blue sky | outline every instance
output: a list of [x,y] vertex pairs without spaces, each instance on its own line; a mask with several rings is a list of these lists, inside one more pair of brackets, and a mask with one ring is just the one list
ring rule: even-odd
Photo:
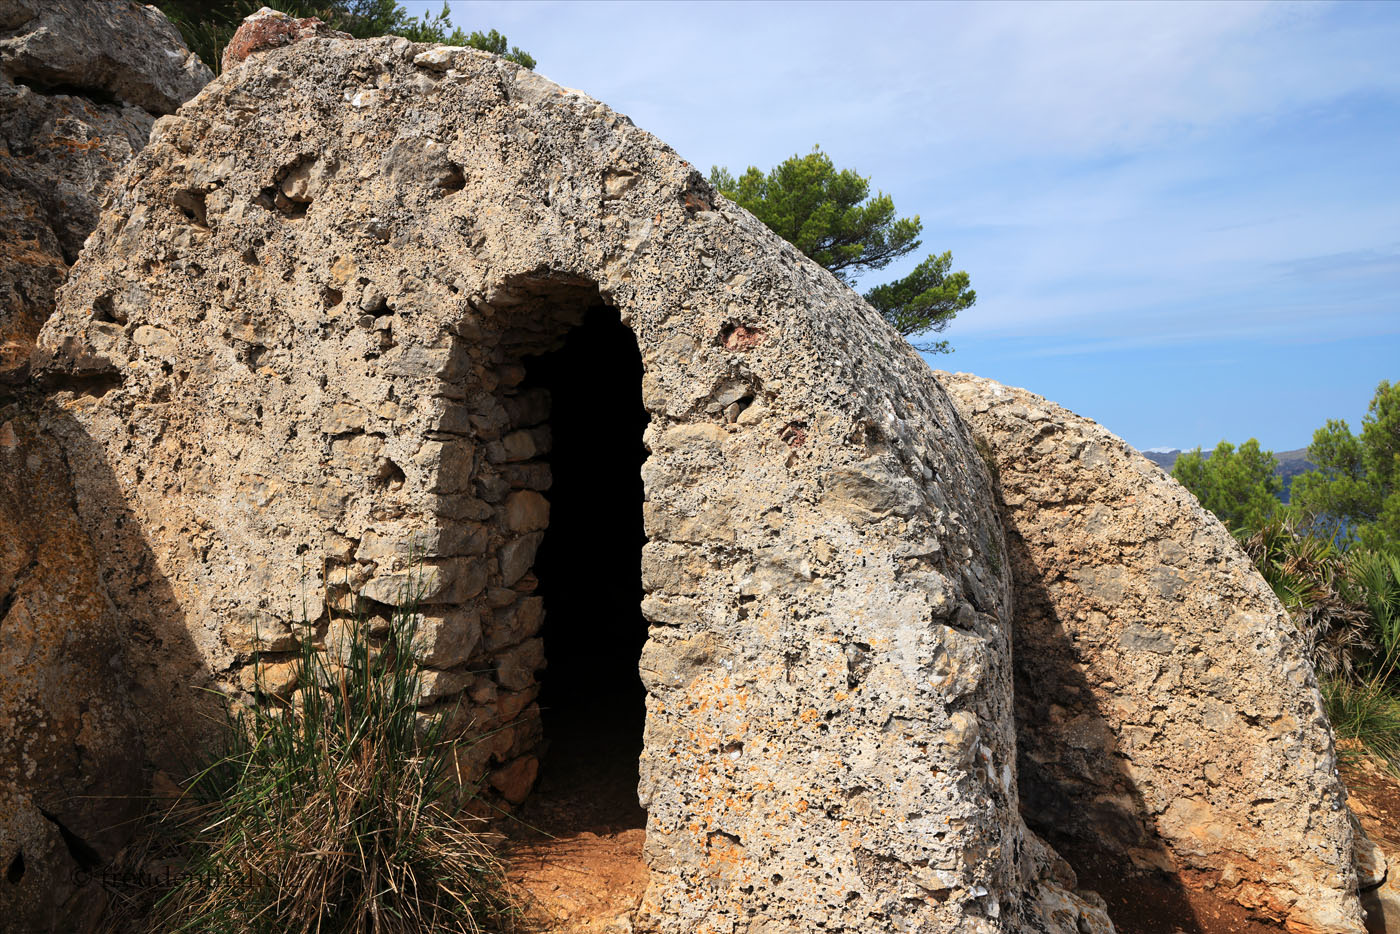
[[[1356,429],[1379,380],[1400,380],[1400,53],[1399,3],[810,3],[451,2],[453,21],[467,28],[498,28],[539,60],[538,72],[609,103],[700,166],[769,167],[818,143],[843,167],[854,167],[925,223],[924,249],[866,280],[868,286],[907,273],[927,251],[953,250],[955,267],[968,270],[979,301],[946,331],[957,352],[931,359],[935,367],[973,372],[1033,390],[1100,422],[1138,447],[1206,445],[1253,436],[1275,451],[1303,447],[1327,417],[1345,417]],[[410,10],[441,9],[441,0],[419,0]]]

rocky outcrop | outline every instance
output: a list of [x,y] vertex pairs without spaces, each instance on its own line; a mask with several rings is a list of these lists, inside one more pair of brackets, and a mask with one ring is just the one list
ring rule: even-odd
[[98,572],[100,561],[75,515],[67,466],[54,439],[36,428],[31,419],[6,410],[0,418],[0,670],[0,884],[0,910],[7,930],[86,931],[104,905],[100,889],[83,877],[110,860],[130,834],[130,820],[141,810],[143,756],[130,708],[119,628]]
[[[107,184],[145,142],[155,117],[172,111],[207,81],[211,75],[184,46],[174,28],[152,7],[102,0],[0,0],[0,270],[0,648],[0,917],[6,930],[87,931],[105,904],[101,888],[89,876],[121,848],[142,805],[143,740],[133,718],[124,624],[108,597],[109,563],[94,546],[75,505],[110,477],[99,457],[74,478],[67,462],[88,446],[75,440],[66,457],[56,438],[81,436],[61,409],[49,409],[26,382],[28,357],[40,327],[53,310],[53,295],[95,224]],[[145,586],[138,576],[121,586]]]
[[998,482],[1015,591],[1016,714],[1023,812],[1031,824],[1056,838],[1119,852],[1140,865],[1155,866],[1286,923],[1295,932],[1359,930],[1351,829],[1328,726],[1310,662],[1283,608],[1229,533],[1175,481],[1100,426],[1030,393],[964,374],[938,374],[978,438]]
[[246,60],[251,54],[268,49],[280,47],[311,38],[350,38],[346,34],[333,30],[316,17],[296,18],[264,6],[256,12],[246,17],[225,48],[221,61],[221,70],[227,70]]
[[639,925],[666,932],[763,930],[1108,931],[1103,910],[1072,892],[1073,873],[1020,822],[1012,722],[1009,575],[990,483],[963,423],[918,356],[856,295],[709,188],[695,168],[603,104],[487,54],[386,38],[361,43],[316,37],[251,56],[157,128],[121,185],[69,281],[35,358],[44,376],[100,384],[103,392],[57,396],[114,477],[108,496],[80,497],[79,508],[96,529],[116,529],[123,508],[151,546],[148,580],[169,592],[175,615],[133,590],[114,595],[138,636],[178,618],[202,663],[235,692],[251,666],[277,666],[302,639],[327,640],[359,612],[374,618],[416,586],[423,619],[426,709],[455,710],[487,738],[463,754],[462,770],[518,798],[540,753],[534,673],[545,661],[540,622],[532,560],[548,527],[549,450],[550,399],[523,386],[524,360],[556,347],[589,314],[625,323],[643,366],[640,395],[648,416],[644,504],[647,539],[640,566],[650,637],[639,662],[648,697],[641,779],[651,880]]
[[0,191],[0,395],[23,380],[35,336],[52,309],[54,293],[96,222],[107,184],[145,142],[155,117],[171,112],[200,89],[213,75],[185,47],[176,30],[155,8],[121,0],[0,0]]

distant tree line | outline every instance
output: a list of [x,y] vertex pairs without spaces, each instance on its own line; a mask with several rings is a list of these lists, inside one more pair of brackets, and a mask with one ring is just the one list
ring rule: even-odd
[[[530,69],[535,67],[536,59],[518,47],[510,46],[506,37],[495,30],[466,32],[452,24],[448,4],[436,15],[428,14],[416,19],[395,0],[277,0],[276,8],[296,18],[317,17],[333,28],[357,38],[397,35],[413,41],[472,47],[499,55]],[[223,50],[244,18],[265,5],[263,0],[155,0],[156,5],[179,28],[186,43],[207,65],[218,72]]]
[[1314,433],[1307,455],[1316,468],[1292,479],[1288,506],[1280,500],[1281,482],[1274,474],[1278,460],[1254,438],[1237,447],[1224,440],[1207,456],[1199,448],[1178,457],[1171,473],[1233,531],[1255,529],[1274,516],[1287,516],[1340,542],[1378,551],[1400,546],[1400,384],[1381,381],[1374,395],[1358,436],[1344,420],[1330,420]]

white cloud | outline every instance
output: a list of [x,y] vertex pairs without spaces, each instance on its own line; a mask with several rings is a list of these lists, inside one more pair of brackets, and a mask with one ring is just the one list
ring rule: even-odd
[[[1308,288],[1306,258],[1394,253],[1400,238],[1400,194],[1384,161],[1396,152],[1400,21],[1384,4],[1260,3],[775,4],[745,3],[454,3],[453,19],[464,27],[498,27],[539,59],[541,73],[607,101],[706,170],[712,163],[768,166],[819,141],[841,165],[854,165],[895,196],[900,211],[923,216],[929,249],[953,248],[956,264],[971,271],[980,302],[948,331],[955,344],[959,334],[1073,332],[1120,346],[1263,332],[1298,335],[1322,321],[1347,333],[1392,332],[1394,275],[1364,263],[1346,272],[1354,290],[1341,294]],[[1363,139],[1329,139],[1366,121],[1345,122],[1344,100],[1382,99],[1385,121]],[[1286,135],[1295,126],[1308,126],[1311,149]],[[441,0],[409,4],[437,9]]]
[[[656,109],[667,131],[685,126],[722,138],[745,138],[744,129],[765,129],[747,142],[784,154],[843,128],[852,136],[873,134],[851,148],[870,150],[890,144],[905,151],[952,150],[971,144],[1079,154],[1131,148],[1243,117],[1267,117],[1364,88],[1400,86],[1390,50],[1400,45],[1398,27],[1317,29],[1329,12],[1326,4],[1276,3],[758,4],[456,3],[453,17],[462,23],[499,25],[540,59],[541,72],[627,108]],[[696,157],[731,158],[728,152],[706,152]]]

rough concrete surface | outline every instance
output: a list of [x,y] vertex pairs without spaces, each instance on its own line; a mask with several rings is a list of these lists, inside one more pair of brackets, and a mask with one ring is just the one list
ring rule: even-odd
[[[1102,910],[1068,891],[1073,876],[1023,826],[1017,811],[1009,658],[1009,583],[989,481],[964,425],[920,359],[864,302],[745,213],[717,197],[690,164],[599,102],[484,53],[386,40],[310,39],[254,55],[162,122],[119,186],[42,337],[37,363],[46,380],[102,389],[57,396],[111,470],[119,496],[79,499],[90,525],[108,530],[129,507],[202,664],[230,686],[256,657],[275,665],[299,638],[318,638],[354,611],[380,612],[413,584],[415,556],[423,557],[421,608],[443,663],[426,703],[456,703],[493,738],[471,750],[463,767],[512,788],[539,743],[532,674],[544,661],[531,594],[542,508],[527,495],[549,450],[548,407],[517,392],[523,357],[554,347],[588,308],[607,307],[633,330],[644,368],[647,536],[641,570],[652,634],[641,661],[649,706],[641,777],[651,878],[641,923],[667,932],[790,930],[1107,930]],[[137,632],[151,632],[164,616],[137,591],[117,597]]]
[[1332,741],[1310,661],[1282,606],[1226,529],[1179,484],[1107,430],[1031,393],[965,374],[939,374],[991,461],[1003,507],[1015,595],[1016,716],[1023,810],[1033,827],[1122,852],[1138,864],[1159,866],[1301,931],[1352,931],[1360,926],[1352,855],[1353,835]]

